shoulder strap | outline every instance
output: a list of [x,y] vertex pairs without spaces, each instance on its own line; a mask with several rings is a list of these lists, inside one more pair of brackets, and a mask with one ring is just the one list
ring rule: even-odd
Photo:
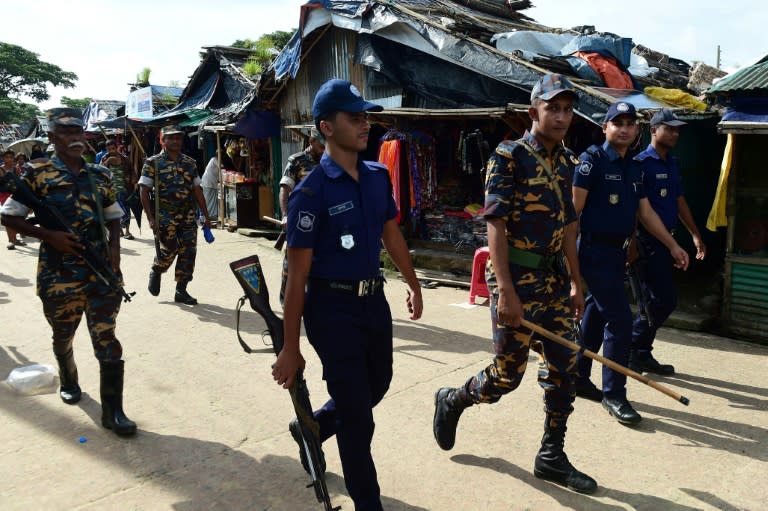
[[559,200],[562,211],[565,211],[565,206],[561,188],[554,175],[551,165],[537,152],[532,148],[528,142],[521,138],[520,144],[544,169],[553,185],[553,188]]
[[106,225],[103,210],[103,206],[100,194],[99,193],[92,173],[87,164],[85,169],[94,198],[96,205],[96,209],[97,219],[101,227],[102,240],[107,251],[109,246],[106,234]]

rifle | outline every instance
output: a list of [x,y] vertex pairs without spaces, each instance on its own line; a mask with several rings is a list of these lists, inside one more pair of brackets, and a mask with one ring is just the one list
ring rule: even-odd
[[[246,293],[238,301],[236,309],[236,328],[238,341],[245,352],[250,354],[257,352],[245,343],[239,332],[239,321],[241,309],[247,298],[252,308],[265,320],[269,335],[272,339],[272,349],[275,355],[279,355],[284,345],[284,332],[282,319],[275,314],[270,305],[268,291],[258,256],[254,255],[230,263],[230,268]],[[294,409],[300,426],[302,441],[302,448],[307,459],[312,481],[307,487],[314,487],[317,501],[323,503],[325,511],[337,511],[340,507],[332,507],[327,489],[322,461],[324,457],[319,436],[319,426],[314,418],[307,385],[303,375],[303,369],[299,367],[289,391]]]
[[644,266],[645,254],[640,244],[639,239],[635,241],[638,253],[637,259],[627,265],[627,279],[639,310],[639,314],[641,319],[647,322],[649,328],[653,328],[654,324],[652,316],[649,310],[649,305],[651,301],[650,289],[643,284],[645,280],[645,270]]
[[81,256],[89,268],[99,280],[110,288],[119,292],[125,302],[130,302],[135,292],[127,293],[124,288],[119,277],[114,272],[110,264],[103,255],[98,253],[87,239],[83,239],[71,226],[58,209],[40,200],[29,187],[26,183],[12,172],[9,172],[0,177],[0,192],[12,193],[14,200],[32,209],[35,213],[34,220],[30,219],[30,223],[36,223],[49,230],[67,232],[76,235],[85,248]]
[[[275,243],[274,248],[278,250],[282,250],[284,243],[286,239],[286,231],[282,229]],[[276,219],[268,216],[262,216],[263,219],[268,221],[274,224],[282,227],[282,221]]]

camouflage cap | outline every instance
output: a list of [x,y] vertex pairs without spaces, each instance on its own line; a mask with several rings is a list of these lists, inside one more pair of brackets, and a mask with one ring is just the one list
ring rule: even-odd
[[84,127],[85,125],[82,118],[82,113],[79,109],[67,107],[56,107],[58,108],[53,108],[46,111],[46,118],[50,128],[53,128],[54,125],[65,126],[73,126]]
[[575,89],[572,83],[564,75],[553,73],[543,75],[532,88],[530,100],[532,102],[537,99],[548,101],[560,94],[566,92],[571,94],[575,97],[577,97]]
[[319,129],[313,126],[310,130],[310,139],[314,139],[318,141],[320,144],[325,145],[325,139]]
[[184,131],[177,125],[168,125],[163,127],[162,126],[161,132],[162,136],[165,136],[175,134],[184,134]]

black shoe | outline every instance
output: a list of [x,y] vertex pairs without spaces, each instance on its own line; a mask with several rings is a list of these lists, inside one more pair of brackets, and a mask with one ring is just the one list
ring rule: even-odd
[[646,359],[642,360],[642,364],[645,371],[651,373],[667,376],[674,375],[675,371],[674,366],[669,364],[661,364],[649,353]]
[[161,273],[153,271],[151,271],[149,275],[149,279],[148,288],[149,292],[154,296],[158,296],[160,291],[161,279]]
[[577,492],[587,494],[591,494],[595,492],[597,488],[597,482],[592,478],[576,469],[569,461],[564,451],[558,459],[548,460],[541,456],[541,452],[536,458],[534,468],[534,474],[537,478],[557,483]]
[[[296,417],[289,422],[289,430],[294,440],[299,447],[300,458],[302,466],[307,473],[311,476],[311,471],[309,466],[309,462],[304,444],[300,425]],[[324,456],[321,451],[320,467],[323,474],[326,472],[326,466]]]
[[472,404],[463,401],[459,394],[459,389],[445,387],[438,390],[435,395],[435,410],[433,420],[433,434],[436,441],[443,451],[452,449],[455,443],[456,431],[459,419],[464,409]]
[[605,397],[602,401],[602,405],[619,423],[627,425],[635,425],[641,422],[642,418],[638,412],[637,413],[626,398],[611,398]]
[[179,288],[178,286],[175,292],[174,301],[178,303],[182,303],[188,305],[195,305],[199,302],[195,298],[188,294],[185,288]]
[[597,402],[601,402],[603,399],[603,392],[595,386],[589,379],[577,379],[575,385],[576,395],[579,397]]

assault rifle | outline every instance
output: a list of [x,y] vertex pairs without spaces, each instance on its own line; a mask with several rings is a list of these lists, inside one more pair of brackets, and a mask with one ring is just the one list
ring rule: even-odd
[[34,211],[35,217],[29,219],[30,223],[37,224],[49,230],[66,232],[77,235],[80,243],[86,248],[80,255],[98,280],[112,289],[119,292],[125,302],[130,302],[135,292],[126,292],[119,277],[115,273],[106,257],[98,252],[89,241],[81,236],[75,231],[57,208],[44,202],[37,197],[25,182],[12,172],[7,172],[0,179],[0,192],[12,193],[14,200],[28,207]]
[[[323,504],[325,511],[337,511],[340,507],[332,507],[325,480],[324,456],[319,436],[319,426],[314,418],[307,385],[303,375],[303,369],[299,367],[289,391],[301,432],[301,445],[313,481],[306,487],[313,487],[317,500]],[[284,345],[284,336],[283,321],[271,310],[268,291],[258,256],[254,255],[230,263],[230,267],[246,294],[239,299],[236,309],[236,328],[238,340],[244,351],[249,354],[257,352],[245,343],[239,332],[239,321],[241,309],[247,299],[252,307],[265,321],[272,343],[272,349],[275,355],[279,355]]]
[[645,253],[638,239],[635,242],[639,256],[631,263],[627,264],[627,276],[633,296],[638,307],[640,318],[648,323],[649,328],[653,328],[654,325],[652,316],[649,310],[649,305],[651,301],[650,289],[644,285],[645,279]]

